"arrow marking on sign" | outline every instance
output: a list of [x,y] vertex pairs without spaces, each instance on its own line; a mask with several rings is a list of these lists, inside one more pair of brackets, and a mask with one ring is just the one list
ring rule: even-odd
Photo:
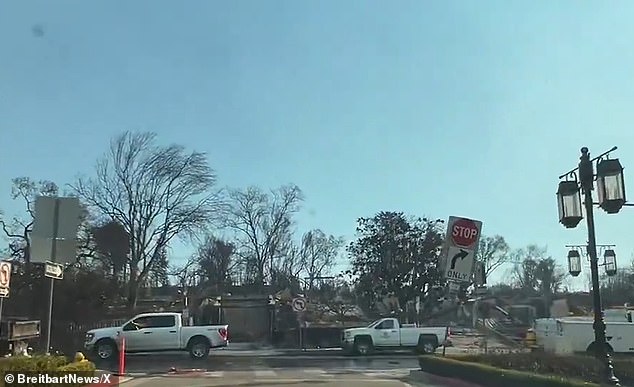
[[45,270],[46,274],[48,274],[55,277],[60,277],[63,273],[63,268],[60,266],[46,263]]
[[469,252],[465,250],[461,249],[459,250],[461,251],[454,255],[451,261],[451,265],[450,269],[453,270],[455,269],[455,266],[458,259],[462,260],[469,255]]

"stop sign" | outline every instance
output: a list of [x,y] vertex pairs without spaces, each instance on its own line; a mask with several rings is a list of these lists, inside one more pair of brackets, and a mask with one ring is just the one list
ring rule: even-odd
[[473,246],[476,242],[478,240],[479,234],[478,228],[475,222],[469,219],[459,218],[452,224],[451,229],[451,236],[452,240],[456,246],[468,248]]

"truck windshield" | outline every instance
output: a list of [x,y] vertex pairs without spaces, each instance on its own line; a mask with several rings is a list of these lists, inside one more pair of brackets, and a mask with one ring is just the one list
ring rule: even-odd
[[372,328],[373,327],[383,320],[384,319],[379,319],[374,321],[368,325],[368,328]]

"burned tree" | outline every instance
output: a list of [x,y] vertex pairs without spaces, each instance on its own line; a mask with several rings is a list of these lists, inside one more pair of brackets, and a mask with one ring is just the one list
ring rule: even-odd
[[129,236],[128,307],[135,308],[139,289],[169,243],[177,236],[185,236],[207,229],[222,207],[219,193],[214,190],[216,177],[208,162],[205,154],[196,151],[188,152],[180,145],[161,146],[156,144],[156,135],[152,133],[141,133],[127,132],[112,141],[108,152],[97,163],[95,177],[80,179],[73,187],[82,200],[100,215],[121,225]]
[[312,289],[315,285],[315,280],[327,273],[332,268],[339,253],[344,244],[343,238],[338,238],[331,235],[327,235],[322,231],[318,229],[309,231],[303,236],[301,246],[301,257],[303,270],[307,277],[307,284],[308,289]]
[[282,187],[267,193],[256,187],[250,187],[244,190],[232,190],[229,196],[230,200],[228,213],[225,219],[225,225],[237,233],[239,241],[238,250],[244,267],[253,277],[249,281],[260,285],[264,284],[267,280],[271,281],[276,266],[275,261],[289,253],[292,246],[292,216],[299,210],[299,206],[303,198],[301,190],[296,186],[291,185]]
[[510,249],[504,238],[498,234],[494,236],[484,236],[480,239],[476,255],[476,260],[485,264],[485,276],[488,277],[496,270],[510,260]]

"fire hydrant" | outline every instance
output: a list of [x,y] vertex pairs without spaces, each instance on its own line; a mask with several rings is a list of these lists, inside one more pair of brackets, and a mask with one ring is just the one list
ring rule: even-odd
[[76,352],[74,359],[74,362],[80,363],[84,362],[88,362],[88,361],[82,352]]

